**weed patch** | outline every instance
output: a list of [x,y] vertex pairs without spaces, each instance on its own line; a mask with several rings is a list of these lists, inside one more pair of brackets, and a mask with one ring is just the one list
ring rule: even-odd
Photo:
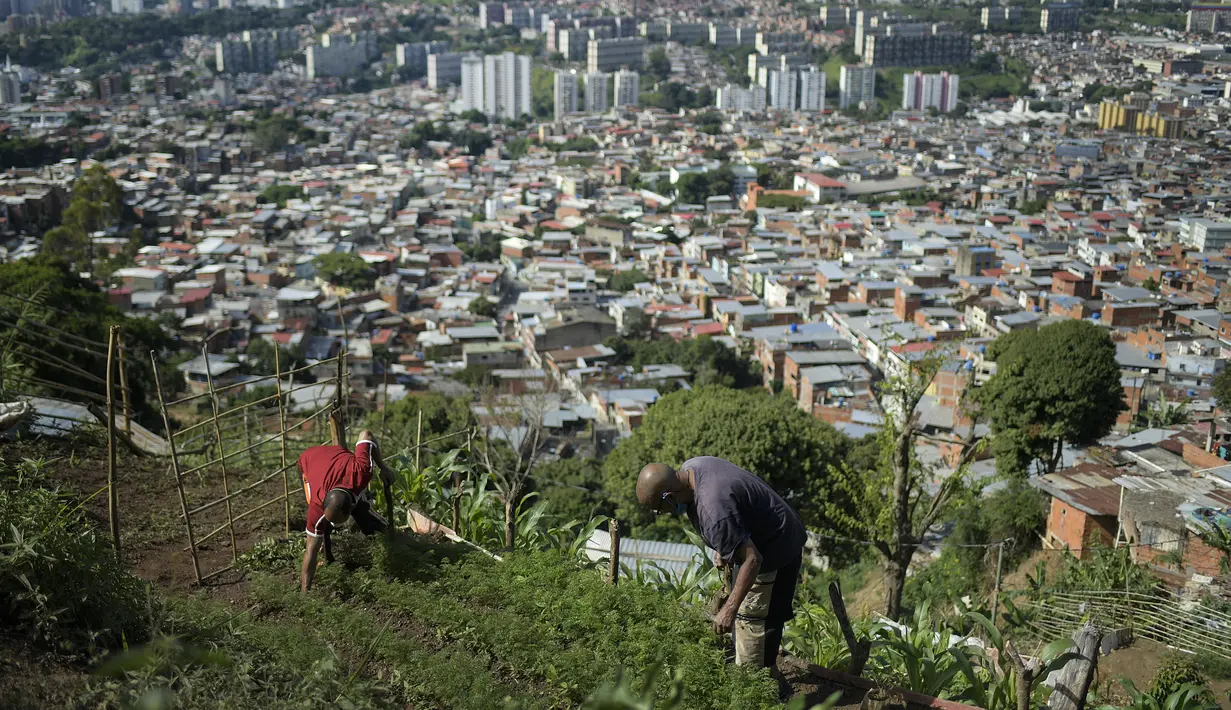
[[118,563],[111,545],[96,535],[82,515],[81,504],[54,491],[39,487],[41,477],[38,464],[27,462],[0,472],[0,571],[0,627],[31,633],[35,641],[68,653],[83,653],[119,645],[121,641],[138,642],[145,638],[147,592],[144,584]]

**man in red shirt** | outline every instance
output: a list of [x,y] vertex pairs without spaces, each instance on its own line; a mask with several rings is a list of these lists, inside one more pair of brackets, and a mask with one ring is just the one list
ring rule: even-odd
[[360,433],[353,453],[342,446],[325,445],[308,448],[298,459],[308,509],[306,525],[307,544],[301,571],[301,590],[306,593],[311,587],[321,546],[326,543],[331,530],[353,516],[362,532],[369,535],[384,529],[388,522],[373,511],[366,493],[374,468],[379,468],[387,486],[392,482],[392,473],[384,463],[377,443],[369,430]]

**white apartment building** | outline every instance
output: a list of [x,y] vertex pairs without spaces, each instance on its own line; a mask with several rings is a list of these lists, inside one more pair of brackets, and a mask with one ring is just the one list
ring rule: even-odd
[[555,74],[553,83],[554,87],[554,120],[562,120],[566,115],[577,111],[577,97],[578,93],[577,76],[575,71],[567,71],[557,70]]
[[484,58],[477,55],[467,55],[461,59],[461,86],[460,93],[461,111],[474,111],[485,112]]
[[615,73],[614,102],[615,107],[628,106],[636,106],[639,101],[639,74],[632,70],[620,70]]
[[609,106],[610,86],[609,74],[592,72],[585,76],[585,112],[590,113],[603,113],[607,111]]
[[857,107],[863,102],[869,102],[874,101],[875,75],[875,67],[868,65],[843,65],[840,70],[840,108]]
[[798,76],[797,72],[788,70],[769,70],[767,74],[767,79],[765,85],[767,92],[767,106],[775,110],[788,111],[795,111],[797,107],[797,90]]
[[924,74],[920,72],[903,75],[903,94],[902,109],[920,111],[935,107],[941,113],[951,112],[957,107],[960,76],[946,72],[935,74]]
[[1191,247],[1203,253],[1221,253],[1226,247],[1231,246],[1231,221],[1218,221],[1210,219],[1190,217],[1185,217],[1180,220],[1179,238],[1181,243]]
[[21,102],[21,84],[19,72],[9,69],[0,71],[0,105],[14,105]]
[[807,69],[798,73],[798,83],[799,91],[798,110],[804,112],[822,112],[825,108],[825,97],[827,85],[827,74],[813,67]]
[[741,112],[763,112],[766,108],[766,93],[765,88],[759,85],[753,85],[747,89],[731,84],[727,84],[717,90],[715,104],[718,109]]
[[531,58],[527,56],[519,56],[509,51],[498,55],[485,56],[483,69],[485,89],[484,96],[484,111],[490,119],[515,119],[523,115],[532,114],[531,101]]

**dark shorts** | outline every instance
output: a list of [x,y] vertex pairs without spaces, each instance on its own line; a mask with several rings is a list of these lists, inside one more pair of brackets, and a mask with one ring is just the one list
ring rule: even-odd
[[802,561],[802,554],[778,569],[778,573],[773,585],[765,623],[768,628],[780,628],[794,617],[793,603]]

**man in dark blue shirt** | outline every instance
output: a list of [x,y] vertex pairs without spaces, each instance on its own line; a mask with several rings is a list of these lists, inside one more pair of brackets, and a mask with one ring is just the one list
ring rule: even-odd
[[714,619],[715,630],[721,634],[734,630],[736,664],[760,664],[775,669],[785,623],[793,617],[793,597],[800,569],[806,533],[798,514],[779,495],[756,476],[724,459],[703,456],[686,460],[678,470],[661,463],[648,464],[639,473],[636,489],[639,502],[657,512],[685,514],[709,547],[715,549],[715,565],[737,564],[737,572],[730,597]]

